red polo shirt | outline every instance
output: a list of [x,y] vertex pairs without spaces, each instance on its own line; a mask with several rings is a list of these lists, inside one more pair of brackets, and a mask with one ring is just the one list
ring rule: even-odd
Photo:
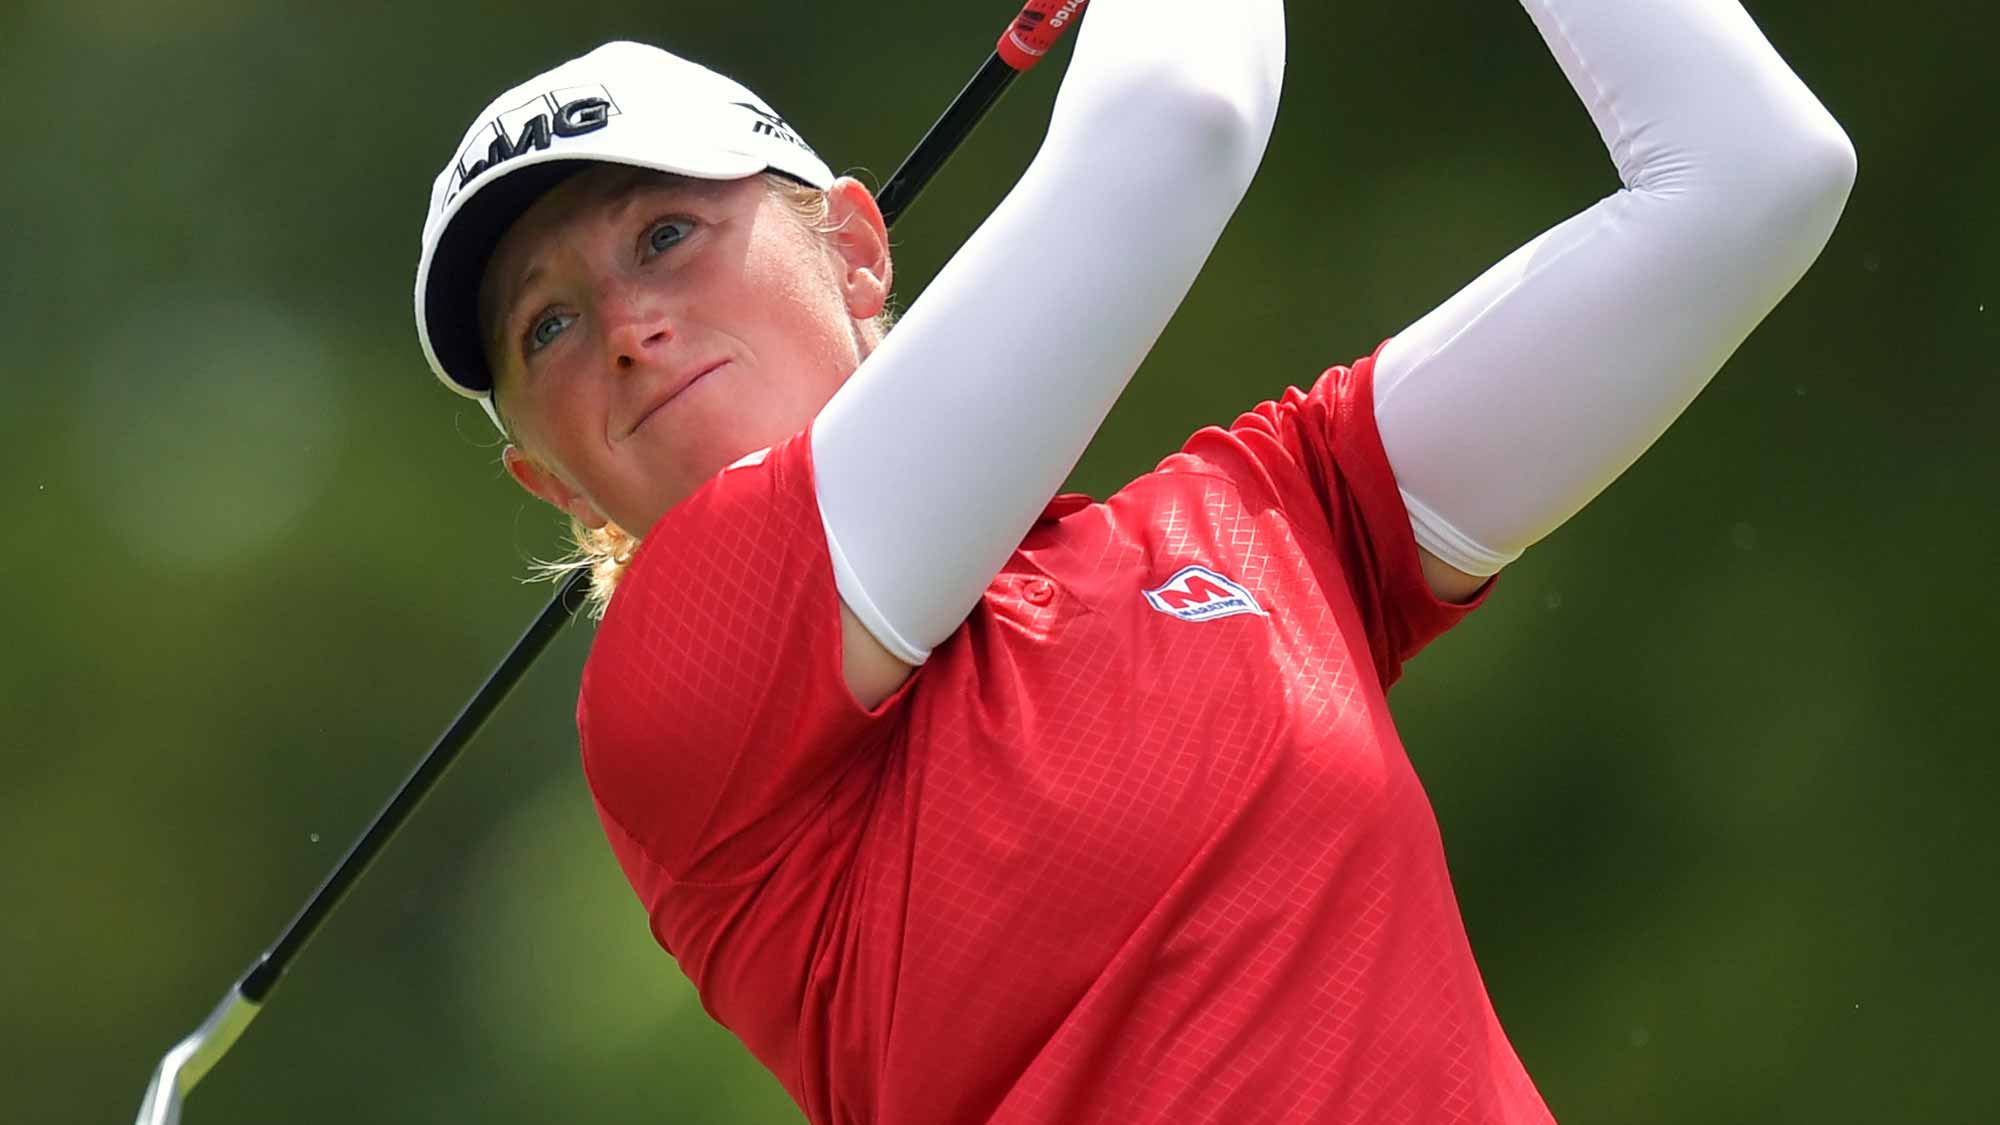
[[1065,495],[1052,503],[966,621],[890,701],[870,712],[854,704],[840,677],[838,599],[815,498],[807,434],[716,478],[661,520],[632,564],[595,642],[578,706],[585,768],[613,849],[649,914],[654,935],[697,986],[707,1009],[773,1071],[812,1121],[891,1125],[1260,1122],[1493,1125],[1551,1120],[1493,1015],[1460,922],[1432,812],[1398,740],[1383,694],[1406,660],[1465,613],[1432,597],[1373,419],[1368,359],[1191,439],[1181,451],[1103,503]]

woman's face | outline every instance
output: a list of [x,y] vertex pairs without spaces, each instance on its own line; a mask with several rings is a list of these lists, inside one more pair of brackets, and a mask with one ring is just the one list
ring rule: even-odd
[[690,180],[632,168],[606,166],[575,175],[535,203],[504,235],[487,270],[480,296],[481,322],[498,403],[514,444],[504,454],[509,472],[528,490],[594,528],[610,521],[638,536],[716,472],[744,456],[802,431],[860,362],[872,342],[868,324],[885,306],[890,283],[886,230],[867,189],[847,178],[830,189],[832,235],[809,230],[759,177],[727,182]]

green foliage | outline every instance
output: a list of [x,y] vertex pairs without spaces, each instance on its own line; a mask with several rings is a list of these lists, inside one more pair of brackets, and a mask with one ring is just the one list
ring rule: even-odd
[[[56,4],[41,0],[0,14],[9,153],[0,171],[5,467],[10,608],[0,666],[1,1103],[17,1122],[125,1121],[151,1068],[279,928],[547,595],[514,580],[556,547],[556,522],[506,483],[479,411],[434,386],[413,338],[408,297],[427,186],[472,113],[497,90],[611,36],[657,40],[741,76],[786,111],[836,167],[886,175],[984,54],[1009,10],[990,5],[741,3],[546,5]],[[1567,1121],[1969,1121],[1988,1108],[1979,1070],[2000,985],[1993,929],[1995,742],[1985,705],[1995,611],[1976,569],[1994,557],[2000,225],[1993,216],[1991,7],[1752,3],[1767,32],[1847,126],[1861,155],[1861,186],[1823,260],[1660,446],[1605,498],[1510,572],[1493,604],[1415,665],[1396,698],[1406,740],[1436,802],[1474,945],[1503,1020],[1556,1112]],[[784,1121],[797,1115],[654,946],[593,820],[569,717],[587,631],[572,630],[300,963],[264,1015],[190,1103],[189,1122]],[[1202,426],[1372,348],[1512,247],[1616,186],[1591,127],[1513,4],[1292,5],[1293,74],[1269,164],[1205,278],[1072,482],[1102,495]],[[897,233],[906,301],[1000,197],[1034,150],[1060,73],[1025,80]]]

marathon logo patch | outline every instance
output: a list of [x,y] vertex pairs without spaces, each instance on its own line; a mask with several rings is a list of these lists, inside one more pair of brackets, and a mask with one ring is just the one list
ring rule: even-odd
[[1143,591],[1148,604],[1160,612],[1189,622],[1203,622],[1244,614],[1269,617],[1249,590],[1240,584],[1206,567],[1192,564],[1177,572],[1163,586]]
[[446,206],[471,181],[490,168],[528,152],[548,149],[555,140],[593,133],[605,127],[620,111],[607,89],[600,84],[549,91],[483,124],[472,133],[461,150],[451,183],[444,197]]

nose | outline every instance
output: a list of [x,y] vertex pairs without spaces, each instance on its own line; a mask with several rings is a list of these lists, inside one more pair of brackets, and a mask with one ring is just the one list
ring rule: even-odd
[[631,284],[613,284],[599,295],[600,321],[604,324],[606,349],[614,368],[622,374],[654,361],[674,338],[674,330],[658,298]]

